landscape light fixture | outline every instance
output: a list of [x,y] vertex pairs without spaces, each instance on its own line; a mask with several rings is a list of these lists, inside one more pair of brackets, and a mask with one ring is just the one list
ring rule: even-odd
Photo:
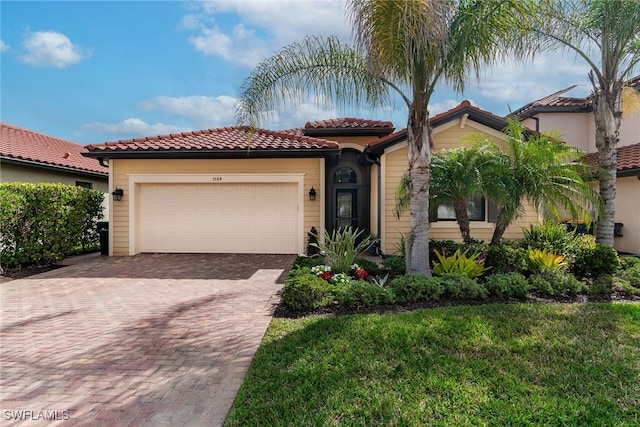
[[316,198],[316,191],[313,186],[312,186],[310,190],[309,191],[309,199],[310,201],[314,201]]

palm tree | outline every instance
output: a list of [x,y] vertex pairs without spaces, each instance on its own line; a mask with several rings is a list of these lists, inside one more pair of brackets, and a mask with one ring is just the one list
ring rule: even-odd
[[400,96],[408,110],[407,129],[410,206],[410,231],[406,234],[407,273],[430,275],[428,225],[430,170],[432,141],[428,105],[437,83],[444,82],[459,90],[464,88],[468,70],[477,70],[482,63],[496,61],[512,39],[512,28],[520,24],[512,10],[522,4],[516,0],[478,0],[456,1],[420,0],[350,0],[347,5],[355,39],[355,47],[348,46],[331,37],[325,38],[311,37],[283,48],[275,55],[259,64],[243,84],[239,101],[238,116],[240,123],[255,126],[265,114],[278,108],[281,102],[297,102],[305,95],[320,93],[337,100],[340,105],[381,105],[389,99],[390,90]]
[[484,161],[484,151],[476,148],[462,147],[441,153],[437,153],[433,155],[431,166],[432,179],[430,189],[431,201],[435,206],[451,204],[464,242],[472,243],[467,205],[468,199],[481,193],[482,189],[480,172]]
[[589,219],[591,210],[599,210],[601,205],[599,195],[595,189],[589,185],[590,168],[580,161],[584,155],[577,148],[563,144],[555,135],[527,135],[523,127],[514,119],[510,119],[506,131],[508,136],[502,149],[479,133],[476,137],[483,149],[493,154],[482,164],[479,174],[481,178],[481,186],[486,197],[496,202],[498,214],[491,245],[499,244],[506,229],[524,210],[522,202],[526,200],[533,206],[550,217],[560,218],[563,212],[567,212],[573,218]]
[[532,47],[542,50],[566,49],[574,52],[590,66],[589,76],[593,90],[591,96],[594,114],[599,165],[602,171],[599,175],[599,191],[604,204],[604,208],[597,222],[597,242],[613,247],[615,208],[618,134],[622,115],[621,108],[622,94],[626,83],[632,76],[636,67],[640,62],[640,0],[531,0],[537,11],[532,17],[531,26],[533,30],[529,35]]

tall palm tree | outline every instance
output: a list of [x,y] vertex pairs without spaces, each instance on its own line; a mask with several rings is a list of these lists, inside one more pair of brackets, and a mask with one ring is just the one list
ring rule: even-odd
[[590,168],[580,161],[585,155],[575,147],[564,144],[553,135],[536,134],[528,136],[517,120],[511,119],[506,129],[507,138],[502,148],[478,133],[478,143],[488,152],[492,152],[492,159],[483,162],[479,174],[484,195],[497,203],[498,214],[491,244],[499,244],[506,229],[524,210],[522,202],[526,200],[532,205],[547,216],[558,218],[565,212],[576,218],[588,219],[592,210],[600,210],[601,205],[599,193],[589,184]]
[[592,86],[591,100],[593,105],[599,165],[603,172],[599,174],[599,191],[605,206],[597,222],[597,241],[604,245],[613,246],[615,209],[618,135],[622,114],[621,107],[622,94],[626,83],[632,76],[640,61],[640,0],[531,0],[536,10],[530,25],[533,30],[529,35],[532,47],[541,50],[566,49],[574,52],[590,66],[589,76]]
[[304,95],[320,93],[337,100],[340,105],[380,105],[388,99],[391,91],[399,95],[407,107],[408,176],[410,183],[410,231],[406,234],[407,273],[430,275],[428,229],[428,216],[431,152],[432,142],[428,105],[437,83],[444,82],[459,90],[464,88],[468,70],[478,69],[481,64],[496,61],[512,39],[512,28],[520,24],[512,10],[521,7],[521,2],[514,0],[462,0],[456,1],[426,0],[349,0],[347,6],[355,38],[355,47],[348,46],[331,37],[325,38],[311,37],[283,48],[275,55],[259,64],[243,84],[238,107],[238,117],[241,124],[256,125],[265,113],[277,109],[282,101],[296,103]]

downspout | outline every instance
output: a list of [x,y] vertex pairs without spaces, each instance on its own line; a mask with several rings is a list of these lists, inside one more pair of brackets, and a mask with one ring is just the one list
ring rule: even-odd
[[108,168],[109,167],[109,163],[105,164],[105,158],[101,157],[100,157],[97,159],[99,163],[102,167],[104,167]]

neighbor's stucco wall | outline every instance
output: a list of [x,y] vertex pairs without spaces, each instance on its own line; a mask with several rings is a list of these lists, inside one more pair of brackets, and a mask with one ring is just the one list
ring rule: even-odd
[[614,237],[614,246],[618,251],[632,253],[640,255],[640,180],[635,176],[617,178],[616,211],[615,222],[623,223],[623,237]]
[[[66,185],[75,186],[77,181],[87,182],[91,183],[93,189],[108,193],[108,178],[100,179],[79,174],[59,172],[6,163],[3,162],[0,166],[0,182],[62,183]],[[105,198],[103,202],[103,212],[105,219],[109,217],[109,194],[105,194]]]
[[313,158],[305,159],[163,159],[159,160],[149,159],[111,159],[112,186],[124,189],[124,196],[121,202],[113,202],[111,225],[112,241],[112,252],[114,256],[129,256],[129,187],[129,174],[231,174],[236,173],[259,174],[290,173],[304,173],[304,192],[305,196],[312,186],[317,190],[316,201],[310,201],[308,197],[304,197],[304,244],[306,248],[306,234],[314,225],[318,231],[322,229],[321,216],[323,209],[324,202],[322,197],[324,185],[321,174],[324,159]]
[[[410,227],[410,216],[408,212],[403,213],[398,220],[395,215],[395,193],[402,175],[408,168],[407,148],[406,141],[389,148],[381,158],[381,165],[384,177],[382,190],[384,203],[384,208],[382,212],[382,248],[385,253],[396,253],[399,247],[402,234],[406,234]],[[501,133],[483,125],[468,120],[462,128],[462,119],[457,119],[433,130],[434,145],[433,152],[465,146],[472,144],[470,133],[480,133],[485,137],[490,138],[500,146],[506,137]],[[438,221],[430,224],[429,235],[431,239],[448,239],[461,241],[459,229],[456,221]],[[524,215],[512,224],[505,232],[504,239],[522,239],[522,228],[538,221],[538,213],[526,204]],[[495,224],[486,221],[482,222],[476,222],[472,221],[470,225],[472,238],[481,240],[490,241]]]

